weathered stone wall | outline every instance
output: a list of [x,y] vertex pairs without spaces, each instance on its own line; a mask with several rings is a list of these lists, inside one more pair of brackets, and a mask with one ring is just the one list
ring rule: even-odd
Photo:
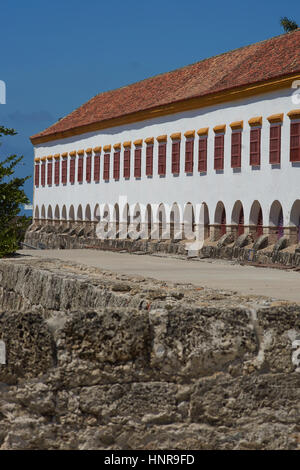
[[300,449],[300,376],[292,362],[292,343],[300,333],[300,306],[252,296],[238,296],[230,292],[196,288],[189,284],[175,284],[111,273],[70,263],[24,257],[0,261],[0,339],[6,343],[8,364],[0,365],[0,449]]

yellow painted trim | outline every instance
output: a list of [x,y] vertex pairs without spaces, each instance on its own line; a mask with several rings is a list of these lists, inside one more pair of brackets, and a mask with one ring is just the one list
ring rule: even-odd
[[40,163],[40,158],[37,157],[33,160],[38,163],[39,161]]
[[44,156],[42,158],[41,156],[41,161],[44,162],[48,159],[46,158],[48,157]]
[[282,113],[278,114],[275,114],[268,117],[267,116],[267,120],[271,123],[278,123],[283,122],[284,114]]
[[134,143],[135,146],[142,146],[143,142],[143,139],[137,139],[139,140],[135,140]]
[[81,149],[77,151],[77,154],[81,156],[82,155],[84,155],[84,149]]
[[46,142],[65,138],[86,133],[141,121],[153,118],[206,107],[218,104],[246,98],[268,92],[285,88],[290,88],[294,80],[300,79],[300,74],[296,73],[287,77],[261,81],[257,83],[245,85],[228,90],[194,98],[185,99],[177,102],[159,106],[145,110],[139,111],[123,116],[116,117],[94,123],[84,125],[49,135],[31,138],[32,145],[38,144]]
[[166,142],[167,140],[167,135],[161,135],[159,136],[155,139],[159,142]]
[[76,151],[75,150],[70,152],[69,151],[69,155],[72,157],[75,157],[76,155]]
[[181,140],[181,134],[179,131],[178,133],[174,133],[170,135],[170,138],[173,140]]
[[115,150],[121,150],[121,143],[116,143],[118,144],[114,144],[113,147]]
[[126,148],[132,147],[131,146],[131,141],[127,141],[123,143],[123,147]]
[[93,151],[96,153],[101,153],[101,148],[102,150],[101,146],[100,146],[93,148]]
[[54,157],[55,159],[59,159],[60,158],[60,154],[55,154]]
[[248,122],[250,126],[257,126],[262,125],[262,116],[257,116],[259,117],[250,118]]
[[48,161],[49,160],[52,160],[53,159],[53,155],[50,155],[46,157]]
[[295,109],[297,110],[291,110],[291,111],[287,113],[288,117],[292,120],[293,119],[300,119],[300,109]]
[[194,138],[195,136],[195,130],[189,130],[191,131],[186,131],[184,134],[185,137],[188,138]]
[[154,144],[154,137],[148,137],[150,138],[146,138],[145,141],[146,144]]
[[213,128],[213,129],[215,133],[225,133],[226,131],[226,126],[225,124],[223,125],[218,125]]
[[92,153],[92,148],[89,148],[85,150],[85,153],[89,154]]
[[236,122],[232,122],[230,125],[231,129],[234,130],[243,129],[243,121],[234,121]]
[[106,145],[104,146],[103,147],[103,151],[106,152],[110,152],[111,150],[111,145]]
[[209,128],[207,126],[206,128],[202,128],[197,131],[197,134],[200,136],[208,135]]
[[67,157],[68,157],[68,152],[65,152],[60,155],[64,158]]

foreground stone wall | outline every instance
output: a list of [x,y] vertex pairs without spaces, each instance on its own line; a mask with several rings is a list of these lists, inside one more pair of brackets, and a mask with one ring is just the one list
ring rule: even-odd
[[300,449],[300,377],[292,361],[292,343],[300,333],[300,306],[252,296],[238,296],[231,292],[197,288],[189,284],[175,284],[111,273],[71,263],[22,257],[0,261],[0,340],[4,341],[7,349],[7,363],[0,366],[0,449],[287,449]]

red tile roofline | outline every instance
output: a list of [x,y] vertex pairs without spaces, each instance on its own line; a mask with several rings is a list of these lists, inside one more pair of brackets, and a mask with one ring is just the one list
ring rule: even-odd
[[31,142],[35,145],[50,141],[62,139],[73,136],[136,122],[177,113],[196,109],[245,98],[285,88],[290,87],[294,80],[300,79],[300,73],[279,76],[271,79],[236,87],[227,88],[218,92],[207,94],[203,96],[197,96],[177,101],[131,113],[125,114],[115,117],[79,126],[45,135],[37,135],[30,138]]

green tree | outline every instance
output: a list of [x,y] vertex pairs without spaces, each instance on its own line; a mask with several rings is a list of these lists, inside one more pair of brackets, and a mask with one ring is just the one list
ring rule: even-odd
[[[20,205],[28,203],[29,201],[23,189],[24,183],[30,176],[22,178],[16,177],[14,175],[16,167],[22,160],[24,156],[11,155],[3,159],[0,156],[0,257],[14,253],[18,247],[18,243],[24,230],[23,227],[28,225],[28,217],[18,217],[20,210]],[[13,136],[17,134],[16,130],[0,126],[0,138],[3,136]]]
[[299,28],[298,24],[294,21],[286,17],[282,17],[280,21],[280,23],[283,28],[285,32],[289,32],[295,30]]

